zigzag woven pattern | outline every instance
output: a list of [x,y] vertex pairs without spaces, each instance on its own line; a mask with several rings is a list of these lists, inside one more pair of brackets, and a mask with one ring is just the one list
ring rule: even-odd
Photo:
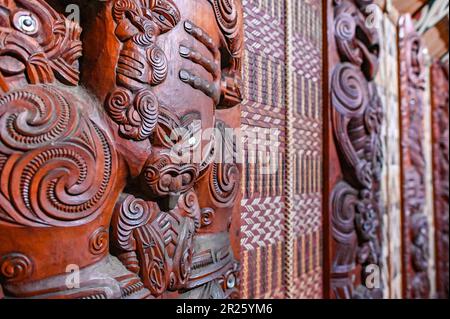
[[322,81],[321,77],[322,61],[322,10],[320,1],[294,1],[293,16],[294,25],[293,30],[293,75],[294,123],[293,142],[295,151],[293,168],[294,180],[294,208],[293,228],[296,238],[294,249],[294,268],[295,272],[293,298],[322,298],[322,157]]
[[[242,117],[241,128],[245,136],[243,169],[241,225],[241,298],[282,298],[286,297],[317,298],[322,297],[321,216],[322,184],[322,114],[321,51],[322,31],[321,2],[316,0],[291,1],[289,9],[290,30],[286,33],[286,2],[277,0],[244,0],[245,43],[246,47],[244,62],[244,101],[242,105]],[[263,133],[270,129],[278,129],[269,133],[276,139],[269,144],[251,138],[257,134]],[[289,96],[292,117],[290,121],[289,140],[287,134],[286,105]],[[286,34],[290,34],[290,58],[287,62]],[[287,212],[287,189],[293,195]],[[291,143],[288,167],[286,153],[287,143]],[[289,187],[285,188],[287,175],[290,181]],[[291,72],[287,83],[287,69]]]
[[[256,133],[263,133],[270,129],[277,129],[272,135],[277,138],[268,145],[263,145],[260,140],[248,139],[244,146],[243,185],[243,193],[241,221],[241,262],[242,266],[241,283],[241,298],[280,298],[284,296],[282,281],[283,264],[284,216],[285,207],[283,193],[285,138],[285,116],[284,111],[285,83],[284,1],[262,0],[243,0],[246,50],[244,61],[244,101],[242,105],[242,132],[249,137]],[[271,159],[270,163],[267,162],[267,157]]]

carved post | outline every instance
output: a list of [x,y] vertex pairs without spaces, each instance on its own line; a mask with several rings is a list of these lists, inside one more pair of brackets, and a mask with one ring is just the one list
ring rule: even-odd
[[[161,0],[113,0],[105,2],[77,2],[83,5],[85,50],[80,71],[77,61],[81,55],[80,26],[58,13],[44,0],[0,1],[0,116],[0,282],[6,297],[77,298],[154,298],[158,297],[207,298],[225,298],[236,292],[238,267],[230,242],[229,233],[233,214],[239,210],[240,169],[237,162],[235,141],[226,129],[239,126],[241,61],[243,48],[242,7],[240,0]],[[68,284],[66,271],[73,266],[80,279]]]
[[334,0],[329,2],[328,11],[329,34],[328,49],[329,88],[330,94],[327,112],[328,138],[327,142],[328,155],[325,180],[329,183],[325,186],[328,191],[328,242],[325,253],[329,279],[326,289],[330,298],[382,298],[381,282],[374,282],[374,287],[368,287],[365,282],[369,274],[380,270],[380,220],[381,216],[380,187],[381,172],[383,159],[380,136],[383,117],[382,106],[373,80],[378,70],[378,61],[379,47],[377,29],[369,27],[366,21],[366,9],[373,1]]
[[399,21],[399,65],[401,129],[401,152],[402,174],[402,223],[403,227],[402,234],[403,260],[403,290],[404,298],[430,298],[430,281],[428,275],[429,245],[427,216],[424,211],[425,199],[425,161],[423,147],[424,124],[423,120],[424,74],[423,47],[419,36],[414,30],[411,18],[407,16],[402,16]]
[[449,195],[449,111],[448,70],[439,62],[434,62],[431,68],[432,113],[433,133],[433,170],[435,221],[436,255],[437,285],[437,298],[447,299],[449,295]]

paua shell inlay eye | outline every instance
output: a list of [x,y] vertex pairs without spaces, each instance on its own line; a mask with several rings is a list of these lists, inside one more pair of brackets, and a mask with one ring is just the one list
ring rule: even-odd
[[30,13],[26,12],[20,12],[15,16],[14,20],[14,24],[15,26],[18,30],[30,35],[35,34],[38,30],[38,23],[34,16]]

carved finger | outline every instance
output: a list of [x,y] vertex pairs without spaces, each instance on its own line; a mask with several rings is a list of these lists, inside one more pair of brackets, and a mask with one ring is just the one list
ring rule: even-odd
[[219,50],[215,44],[214,43],[213,39],[201,28],[197,26],[193,23],[190,21],[186,21],[184,25],[186,31],[190,34],[196,39],[203,44],[210,50],[214,57],[214,59],[219,60],[220,54]]
[[219,102],[221,93],[219,88],[215,84],[203,79],[198,76],[193,74],[186,70],[182,69],[179,74],[181,80],[186,83],[193,87],[193,88],[201,91],[205,94],[213,99],[216,104]]
[[219,78],[220,74],[220,68],[218,64],[203,56],[197,51],[191,48],[189,48],[183,45],[181,45],[179,50],[180,54],[182,57],[190,60],[196,64],[200,65],[204,68],[210,73],[211,73],[215,81]]

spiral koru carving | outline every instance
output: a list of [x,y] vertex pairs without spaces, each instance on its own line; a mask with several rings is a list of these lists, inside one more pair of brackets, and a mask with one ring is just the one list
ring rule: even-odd
[[0,126],[5,129],[0,130],[0,150],[6,154],[10,154],[17,151],[23,152],[39,148],[48,144],[57,142],[62,140],[72,133],[78,120],[79,115],[73,104],[69,104],[60,92],[48,86],[34,86],[30,87],[25,90],[17,90],[4,95],[0,99]]
[[135,229],[146,224],[153,218],[156,213],[156,210],[153,204],[142,199],[134,197],[133,195],[127,195],[124,200],[119,202],[113,217],[112,227],[113,229],[113,242],[116,247],[126,251],[132,251],[136,249],[135,240],[132,234]]
[[23,90],[13,91],[1,98],[0,125],[8,128],[0,132],[0,152],[9,155],[2,169],[2,181],[7,181],[7,185],[2,188],[0,204],[7,218],[0,217],[0,222],[6,222],[24,226],[62,226],[77,225],[94,219],[101,211],[101,207],[114,181],[112,175],[116,164],[115,155],[108,139],[101,129],[94,123],[81,117],[74,105],[76,99],[61,90],[44,86],[36,86]]
[[3,277],[8,283],[15,282],[19,282],[24,280],[31,276],[33,269],[33,264],[31,260],[26,256],[20,253],[13,253],[8,255],[4,256],[0,259],[0,278]]
[[157,98],[153,93],[147,90],[141,91],[135,95],[129,90],[122,88],[117,88],[109,97],[106,106],[111,117],[115,122],[120,123],[120,131],[124,136],[138,140],[142,140],[148,138],[156,126],[157,122],[159,105]]
[[336,4],[334,12],[335,13],[334,30],[337,48],[342,62],[349,62],[360,68],[368,81],[372,81],[375,77],[379,66],[379,37],[377,29],[368,26],[366,15],[374,12],[365,9],[370,1],[362,0],[355,5],[352,1],[335,1]]
[[94,255],[101,255],[105,253],[108,249],[109,247],[109,233],[107,229],[103,227],[102,227],[98,229],[91,235],[89,242],[89,251]]
[[346,183],[342,182],[335,187],[332,197],[332,213],[333,237],[340,243],[346,245],[354,245],[357,239],[356,235],[355,226],[356,206],[358,202],[358,192]]
[[343,12],[335,18],[335,35],[337,42],[338,49],[341,55],[354,65],[361,66],[363,62],[360,49],[357,46],[355,42],[356,30],[357,25],[355,20],[351,13],[347,12]]
[[196,231],[200,228],[201,224],[201,211],[199,203],[197,194],[192,190],[180,197],[178,205],[182,213],[182,215],[190,218],[194,220],[195,226]]
[[361,70],[352,64],[348,63],[341,63],[343,64],[338,64],[333,72],[332,79],[332,99],[333,107],[341,114],[349,118],[361,116],[365,111],[368,101],[368,84]]
[[383,158],[380,137],[383,117],[382,106],[375,87],[372,82],[378,70],[378,35],[365,24],[365,9],[372,1],[334,0],[334,36],[340,60],[334,66],[331,81],[331,117],[337,154],[340,164],[340,174],[342,178],[334,187],[331,197],[332,231],[334,241],[333,252],[333,270],[331,284],[336,298],[377,298],[381,296],[379,290],[371,290],[357,282],[364,283],[367,276],[365,267],[370,264],[379,264],[380,248],[378,235],[380,223],[379,183]]

